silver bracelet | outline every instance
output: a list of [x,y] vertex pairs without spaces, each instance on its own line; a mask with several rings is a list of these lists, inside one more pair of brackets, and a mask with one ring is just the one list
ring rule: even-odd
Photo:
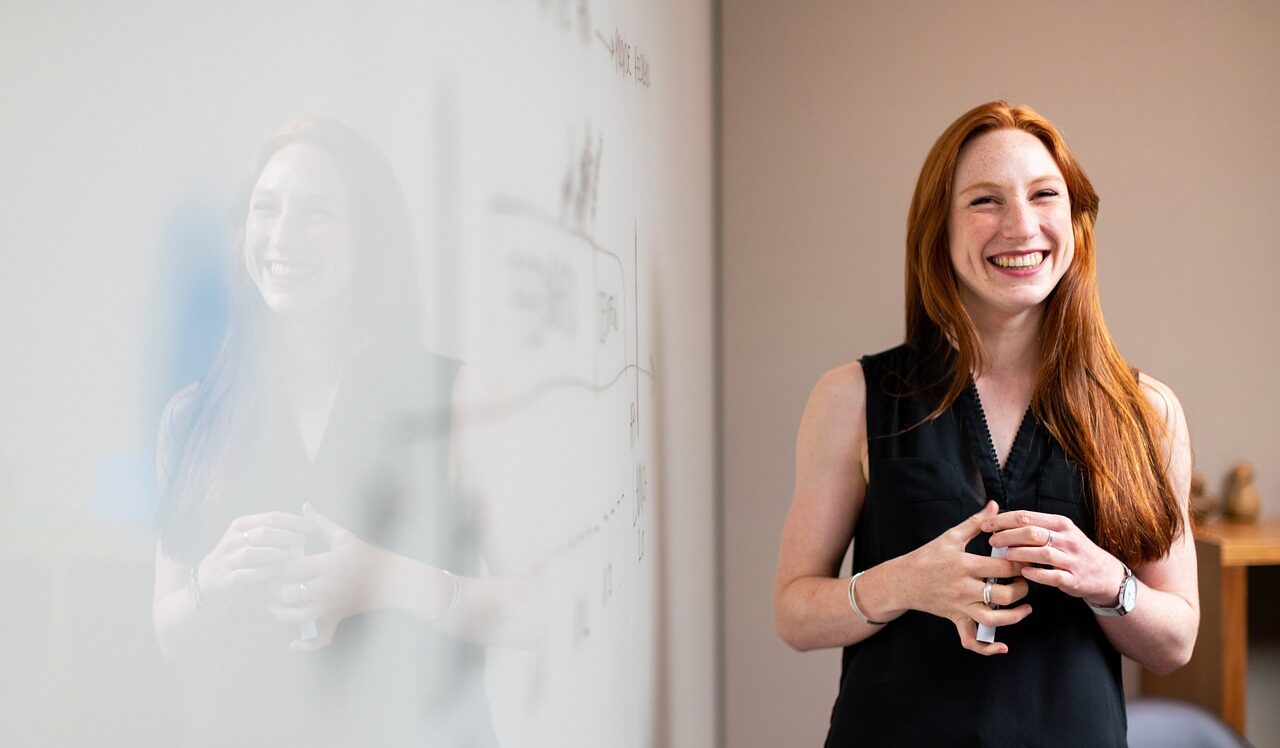
[[850,606],[854,613],[860,618],[866,622],[873,625],[884,625],[888,622],[874,621],[861,611],[857,603],[855,593],[855,587],[857,579],[866,572],[864,570],[853,575],[850,580],[848,588],[848,598]]
[[447,576],[452,584],[452,590],[449,602],[445,609],[429,622],[434,623],[442,620],[458,606],[461,596],[461,584],[457,577],[451,572],[444,569],[439,569],[443,574]]
[[188,599],[192,607],[198,610],[215,606],[211,605],[205,598],[199,582],[199,562],[190,568],[187,587]]

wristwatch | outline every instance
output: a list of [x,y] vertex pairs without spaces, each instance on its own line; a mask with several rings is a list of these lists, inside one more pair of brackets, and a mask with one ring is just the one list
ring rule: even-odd
[[1124,565],[1125,575],[1119,589],[1118,602],[1116,606],[1096,606],[1086,600],[1086,602],[1095,614],[1101,616],[1124,616],[1132,611],[1136,603],[1137,585],[1137,579],[1127,565]]

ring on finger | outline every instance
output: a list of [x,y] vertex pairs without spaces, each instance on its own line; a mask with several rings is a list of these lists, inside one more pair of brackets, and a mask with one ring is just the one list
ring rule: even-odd
[[250,536],[248,531],[242,531],[241,535],[241,539],[243,543],[248,544],[249,542]]
[[991,592],[993,584],[993,579],[987,579],[984,584],[982,598],[983,603],[988,607],[992,607]]
[[1053,547],[1053,539],[1054,535],[1053,532],[1049,529],[1047,539],[1044,547]]
[[307,586],[305,582],[299,583],[298,588],[299,602],[306,602],[309,598],[309,592]]

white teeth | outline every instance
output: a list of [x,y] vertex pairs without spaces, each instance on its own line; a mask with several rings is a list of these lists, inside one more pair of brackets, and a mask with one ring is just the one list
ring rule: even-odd
[[1016,256],[1000,256],[991,258],[993,263],[998,266],[1003,268],[1018,269],[1024,269],[1038,266],[1048,254],[1044,252],[1033,252],[1028,254]]
[[309,267],[292,263],[272,262],[268,265],[269,272],[275,277],[284,278],[299,278],[309,276],[313,274],[313,270]]

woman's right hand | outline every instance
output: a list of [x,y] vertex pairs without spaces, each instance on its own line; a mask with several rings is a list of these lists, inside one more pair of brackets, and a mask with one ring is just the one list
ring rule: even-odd
[[202,600],[211,605],[218,605],[229,601],[235,592],[250,584],[268,579],[274,574],[276,564],[294,557],[305,546],[309,523],[300,515],[283,512],[270,512],[238,517],[230,522],[226,531],[212,550],[199,562],[197,576]]
[[977,623],[992,626],[1005,626],[1017,623],[1031,613],[1030,605],[1024,604],[1014,608],[991,609],[982,601],[986,578],[1017,578],[1011,584],[992,584],[990,595],[991,602],[1003,606],[1010,605],[1028,595],[1028,584],[1020,575],[1022,565],[1013,561],[968,553],[965,549],[968,543],[981,533],[981,524],[998,513],[998,505],[992,500],[982,510],[906,556],[909,572],[906,576],[907,606],[954,622],[964,648],[986,655],[1007,653],[1007,645],[999,642],[985,643],[976,640]]

